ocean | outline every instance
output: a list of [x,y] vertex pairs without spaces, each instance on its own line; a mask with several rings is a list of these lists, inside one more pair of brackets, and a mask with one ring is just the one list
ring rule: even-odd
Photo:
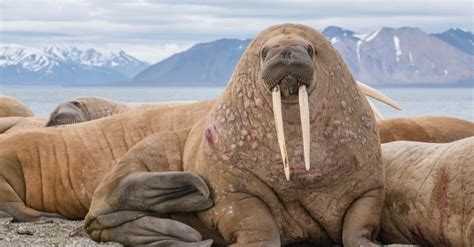
[[[55,107],[60,102],[72,99],[79,96],[100,96],[120,101],[131,102],[144,102],[161,101],[184,100],[203,100],[215,98],[220,95],[224,88],[222,87],[107,87],[85,86],[75,87],[53,86],[22,86],[0,85],[0,94],[12,96],[27,104],[36,115],[45,116],[49,114]],[[431,115],[444,115],[455,116],[470,120],[474,120],[474,88],[387,88],[383,87],[378,89],[401,105],[403,111],[398,111],[375,101],[376,105],[386,118],[408,116]]]

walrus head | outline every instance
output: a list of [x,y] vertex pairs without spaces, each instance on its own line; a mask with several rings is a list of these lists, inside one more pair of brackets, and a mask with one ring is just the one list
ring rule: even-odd
[[[294,174],[295,184],[301,184],[305,181],[315,181],[335,167],[325,163],[334,163],[331,159],[327,159],[328,154],[314,155],[317,151],[338,146],[340,142],[349,142],[354,146],[358,139],[371,139],[362,145],[369,146],[378,142],[374,117],[367,102],[362,93],[365,89],[359,90],[358,84],[337,51],[321,33],[310,27],[294,24],[284,24],[271,27],[263,31],[252,41],[243,54],[220,100],[218,101],[203,133],[211,154],[231,165],[239,167],[244,166],[262,178],[274,179],[272,171],[283,169],[286,179],[290,181],[290,171]],[[259,160],[259,166],[246,165]],[[268,169],[269,165],[276,169]],[[351,133],[353,129],[357,134]],[[277,153],[278,158],[272,153]]]
[[290,173],[282,120],[282,97],[288,103],[294,103],[299,99],[304,151],[304,158],[306,170],[310,170],[310,125],[308,96],[308,92],[307,88],[314,87],[315,82],[313,80],[315,69],[314,62],[315,52],[313,46],[310,42],[299,36],[289,35],[278,35],[268,40],[262,45],[261,52],[261,77],[266,86],[272,93],[272,99],[277,135],[285,171],[286,178],[289,179]]
[[63,102],[58,105],[51,114],[46,124],[46,127],[53,126],[73,124],[88,121],[88,120],[82,106],[81,107],[81,102],[74,100],[71,101]]

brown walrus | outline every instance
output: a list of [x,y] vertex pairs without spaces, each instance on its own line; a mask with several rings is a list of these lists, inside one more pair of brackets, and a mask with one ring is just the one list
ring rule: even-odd
[[24,104],[18,100],[12,97],[8,96],[0,95],[0,117],[10,117],[14,116],[23,117],[29,117],[34,115],[32,111]]
[[426,142],[443,143],[455,141],[468,137],[474,136],[474,123],[470,121],[448,116],[421,116],[417,117],[395,118],[377,122],[379,129],[381,143],[386,143],[399,140]]
[[[376,123],[368,104],[361,94],[349,70],[337,52],[318,31],[301,25],[284,24],[272,27],[262,32],[247,48],[222,96],[215,101],[210,111],[202,110],[208,102],[128,113],[62,128],[29,130],[0,137],[0,179],[0,210],[11,215],[17,220],[28,220],[60,214],[70,218],[81,218],[90,209],[86,222],[86,229],[94,239],[104,241],[114,240],[127,244],[190,244],[194,246],[208,246],[210,242],[201,242],[199,234],[180,222],[189,224],[218,243],[246,246],[276,246],[300,242],[317,243],[322,246],[342,243],[347,246],[370,245],[377,234],[383,198],[383,169]],[[172,219],[164,219],[162,213],[193,211],[210,207],[210,197],[216,202],[213,207],[198,213],[171,214]],[[205,190],[205,184],[194,173],[204,177],[211,191]],[[103,174],[112,169],[105,179]]]
[[45,126],[54,126],[78,123],[89,121],[127,112],[152,108],[158,106],[173,106],[194,103],[194,101],[176,101],[148,103],[129,103],[116,101],[100,97],[92,96],[85,96],[81,97],[78,97],[72,100],[60,103],[51,113]]
[[[72,100],[60,103],[51,113],[46,125],[47,126],[54,126],[78,123],[102,118],[131,111],[147,109],[158,106],[170,106],[194,103],[194,101],[167,101],[151,103],[130,103],[120,102],[100,97],[90,96],[85,96],[81,97],[78,97]],[[366,96],[371,97],[384,103],[396,109],[401,110],[398,104],[377,90],[361,82],[357,81],[357,83],[360,89]],[[374,112],[379,119],[383,119],[383,117],[376,107],[369,102]]]
[[444,144],[439,144],[401,141],[383,144],[382,151],[386,175],[386,198],[381,220],[381,229],[378,238],[384,243],[396,243],[417,244],[423,246],[474,246],[474,136],[461,140]]

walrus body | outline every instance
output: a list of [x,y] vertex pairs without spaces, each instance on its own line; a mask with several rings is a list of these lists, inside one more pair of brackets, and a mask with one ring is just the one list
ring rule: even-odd
[[[116,117],[106,118],[97,121],[68,126],[63,126],[55,128],[42,128],[7,134],[0,136],[0,211],[5,211],[20,221],[30,221],[42,216],[42,212],[36,212],[31,209],[57,213],[71,219],[82,219],[87,213],[92,195],[99,182],[114,164],[118,160],[134,145],[153,133],[190,127],[192,121],[205,115],[208,102],[203,102],[195,105],[190,105],[185,108],[150,110],[126,114],[120,118]],[[5,202],[13,202],[25,205],[14,207]],[[181,114],[174,114],[178,110]]]
[[29,117],[34,115],[32,111],[24,104],[18,100],[14,98],[13,97],[0,95],[0,117]]
[[[205,236],[215,239],[217,244],[233,244],[237,246],[273,246],[301,242],[316,243],[322,246],[343,243],[348,246],[371,245],[377,233],[383,198],[383,169],[376,123],[368,104],[361,94],[349,70],[330,43],[318,31],[299,25],[284,24],[267,29],[254,40],[244,53],[224,94],[215,101],[210,111],[203,111],[206,107],[204,103],[127,113],[95,121],[60,128],[32,130],[0,137],[0,179],[0,210],[12,215],[16,220],[31,220],[35,218],[61,215],[71,218],[81,218],[89,210],[86,220],[86,229],[93,239],[100,241],[117,241],[127,244],[167,244],[178,241],[181,246],[209,246],[210,242],[200,242],[200,236],[181,223],[185,223],[196,228]],[[305,92],[307,87],[309,116],[299,118],[298,99],[294,92]],[[310,124],[310,171],[304,169],[307,156],[306,142],[302,140],[302,123],[304,136],[306,119]],[[273,122],[273,116],[278,116],[276,95],[281,93],[283,98],[279,104],[283,104],[281,121]],[[275,136],[275,123],[284,125],[286,141],[281,142],[280,128]],[[203,188],[203,184],[193,173],[200,175],[209,184],[210,192]],[[210,197],[216,202],[212,208],[196,213],[174,214],[210,208]],[[163,219],[163,213],[172,213],[172,219]],[[182,175],[169,171],[183,171]],[[273,89],[273,111],[271,105]]]
[[473,136],[474,136],[474,124],[472,121],[464,120],[459,118],[444,116],[422,116],[418,117],[396,118],[382,121],[378,121],[379,130],[381,143],[385,143],[404,140],[409,141],[443,143],[450,142]]
[[474,136],[454,142],[443,144],[439,144],[415,142],[395,142],[382,145],[386,176],[386,198],[381,220],[381,230],[378,238],[384,243],[396,243],[417,244],[423,246],[474,246]]
[[0,118],[0,134],[4,134],[11,133],[16,131],[29,129],[38,128],[44,127],[46,122],[46,118],[42,117],[32,116],[34,117],[8,117]]
[[174,101],[166,102],[144,103],[129,103],[116,101],[100,97],[90,96],[86,96],[82,97],[78,97],[72,100],[61,103],[53,110],[45,126],[53,126],[71,124],[84,122],[132,111],[147,109],[159,106],[173,106],[194,103],[193,101]]

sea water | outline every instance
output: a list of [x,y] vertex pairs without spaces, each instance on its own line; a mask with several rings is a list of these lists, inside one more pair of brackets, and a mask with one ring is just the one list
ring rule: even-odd
[[[0,85],[0,94],[12,96],[27,104],[36,115],[45,116],[49,114],[55,107],[60,102],[72,99],[79,96],[99,96],[109,98],[115,100],[129,102],[148,102],[182,100],[201,100],[212,99],[220,95],[224,88],[222,87],[103,87],[87,86],[75,87],[53,86],[22,86]],[[432,115],[444,115],[455,116],[470,120],[474,120],[474,88],[377,88],[382,92],[394,100],[401,105],[403,111],[398,111],[389,107],[376,102],[375,103],[382,113],[387,118],[407,116]]]

